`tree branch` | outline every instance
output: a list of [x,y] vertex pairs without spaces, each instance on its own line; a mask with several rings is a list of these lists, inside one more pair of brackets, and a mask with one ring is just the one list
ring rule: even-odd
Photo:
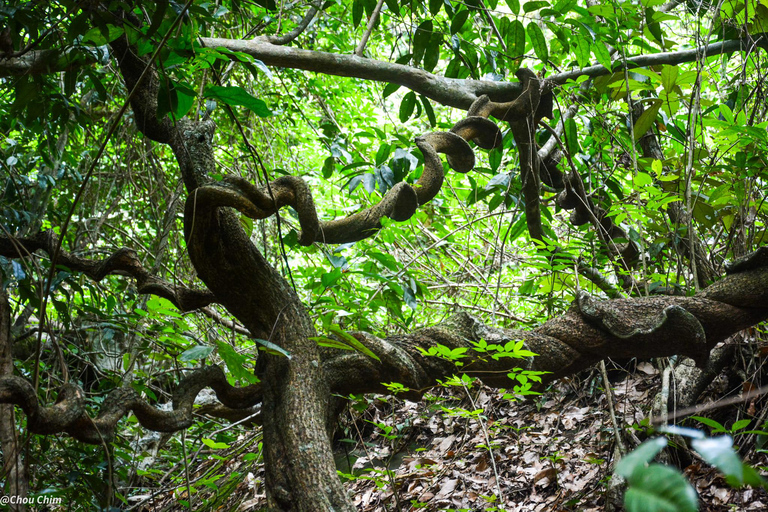
[[275,45],[286,45],[293,41],[306,30],[317,14],[319,10],[318,5],[312,4],[303,18],[296,27],[288,33],[281,35],[276,35],[266,36],[264,39],[268,42]]
[[88,47],[73,47],[62,49],[51,49],[31,51],[17,57],[5,58],[0,58],[0,78],[15,76],[36,75],[67,71],[76,68],[94,64],[103,60],[99,55],[99,49]]
[[[441,77],[413,67],[350,55],[346,55],[278,46],[257,40],[248,41],[219,38],[200,38],[202,46],[214,48],[222,47],[232,51],[243,52],[256,58],[271,66],[299,69],[330,75],[352,77],[401,85],[444,105],[467,110],[478,97],[487,94],[492,101],[508,101],[518,96],[522,90],[520,84],[515,82],[494,82],[479,80],[466,80]],[[756,46],[768,48],[767,34],[758,34],[747,38],[713,43],[696,49],[639,56],[627,59],[628,68],[643,67],[665,64],[674,65],[693,61],[705,51],[708,57],[739,51],[750,51]],[[600,65],[579,69],[549,76],[547,81],[557,85],[584,75],[591,77],[604,76],[623,69],[623,63],[616,62],[612,71]]]
[[[110,256],[101,260],[90,260],[78,257],[64,251],[58,253],[57,264],[81,272],[98,282],[108,275],[126,275],[136,279],[138,292],[142,294],[152,294],[169,300],[182,312],[198,309],[217,301],[214,294],[207,290],[196,289],[172,284],[149,274],[142,264],[135,250],[123,248],[118,250]],[[52,231],[44,231],[32,237],[24,238],[14,238],[0,237],[0,255],[9,258],[26,258],[39,249],[51,255],[57,246],[58,239]]]

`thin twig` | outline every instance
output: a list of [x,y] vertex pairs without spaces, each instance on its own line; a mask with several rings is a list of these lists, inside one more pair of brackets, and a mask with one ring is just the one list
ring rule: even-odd
[[361,57],[363,56],[363,51],[366,45],[374,27],[378,19],[384,0],[379,0],[368,22],[365,33],[363,35],[360,42],[355,51],[354,54]]

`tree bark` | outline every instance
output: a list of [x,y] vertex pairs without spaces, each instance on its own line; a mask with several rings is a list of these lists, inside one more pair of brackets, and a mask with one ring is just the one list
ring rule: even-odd
[[[4,456],[2,467],[2,476],[5,481],[2,492],[7,496],[26,497],[29,490],[29,479],[22,456],[22,447],[16,427],[16,417],[13,403],[7,404],[3,402],[0,406],[0,447]],[[11,322],[10,307],[7,295],[0,290],[0,378],[13,375],[13,361],[11,353],[11,339],[10,332]],[[19,512],[26,510],[26,506],[21,504],[11,504],[9,510]]]

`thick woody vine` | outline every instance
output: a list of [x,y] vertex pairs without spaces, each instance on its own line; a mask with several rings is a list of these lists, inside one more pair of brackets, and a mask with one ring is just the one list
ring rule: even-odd
[[[549,381],[575,372],[607,357],[645,357],[683,354],[704,365],[712,348],[733,333],[768,318],[768,248],[763,248],[729,267],[730,275],[694,297],[631,298],[601,301],[581,293],[568,312],[531,331],[495,329],[462,312],[444,324],[403,336],[381,339],[366,333],[354,333],[358,340],[380,358],[380,362],[359,353],[332,352],[325,354],[323,367],[329,391],[339,393],[386,392],[382,382],[399,382],[411,389],[412,399],[455,370],[451,363],[424,356],[420,349],[440,344],[453,348],[465,347],[482,338],[488,341],[523,340],[527,348],[540,356],[528,361],[525,369],[551,372],[544,378]],[[489,116],[509,123],[519,151],[523,194],[529,231],[534,239],[543,240],[540,215],[540,154],[535,142],[535,129],[542,116],[551,116],[549,104],[541,109],[541,96],[551,95],[551,84],[537,79],[529,70],[518,71],[522,92],[513,102],[496,103],[481,95],[471,106],[466,117],[447,132],[429,133],[414,140],[424,158],[424,172],[413,185],[402,182],[391,188],[379,203],[343,219],[320,222],[307,184],[298,177],[283,177],[271,182],[268,191],[235,176],[214,184],[209,182],[195,157],[197,173],[190,191],[185,210],[185,230],[191,254],[202,254],[210,243],[210,225],[222,207],[233,208],[254,219],[268,218],[286,205],[298,211],[301,228],[300,243],[346,243],[370,237],[380,228],[383,216],[402,222],[437,195],[444,179],[443,165],[438,154],[446,154],[449,167],[458,172],[470,172],[476,160],[468,140],[487,150],[501,145],[502,133]],[[15,403],[27,414],[30,432],[41,434],[64,432],[83,442],[97,444],[113,437],[118,420],[132,412],[146,429],[170,432],[186,428],[192,423],[194,398],[205,386],[213,389],[224,407],[223,417],[240,417],[264,399],[260,384],[237,388],[228,384],[220,367],[211,366],[194,371],[180,382],[173,395],[173,411],[162,411],[150,405],[131,388],[118,388],[107,397],[95,419],[87,415],[83,390],[68,383],[60,389],[56,404],[42,406],[30,382],[16,375],[0,375],[0,403]],[[148,275],[132,250],[124,249],[101,261],[84,260],[62,252],[57,263],[99,280],[111,273],[135,277],[139,293],[152,293],[169,299],[184,312],[218,301],[214,291],[189,289],[165,283]],[[624,240],[623,258],[632,251],[624,233],[586,196],[581,178],[575,171],[563,176],[551,162],[546,167],[547,184],[561,190],[557,204],[571,212],[574,225],[590,222],[604,234],[604,241]],[[50,254],[57,243],[50,232],[19,240],[0,237],[0,254],[6,257],[29,257],[38,249]],[[507,386],[508,363],[485,359],[478,354],[466,364],[466,371],[492,386]],[[203,124],[184,133],[187,159],[210,141],[210,126]]]

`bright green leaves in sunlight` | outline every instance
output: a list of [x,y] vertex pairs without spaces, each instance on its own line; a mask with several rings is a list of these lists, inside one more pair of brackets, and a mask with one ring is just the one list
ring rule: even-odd
[[231,106],[244,106],[256,114],[261,117],[268,117],[272,115],[271,111],[263,100],[256,98],[246,91],[241,87],[229,86],[207,86],[203,95],[206,98],[214,99]]

